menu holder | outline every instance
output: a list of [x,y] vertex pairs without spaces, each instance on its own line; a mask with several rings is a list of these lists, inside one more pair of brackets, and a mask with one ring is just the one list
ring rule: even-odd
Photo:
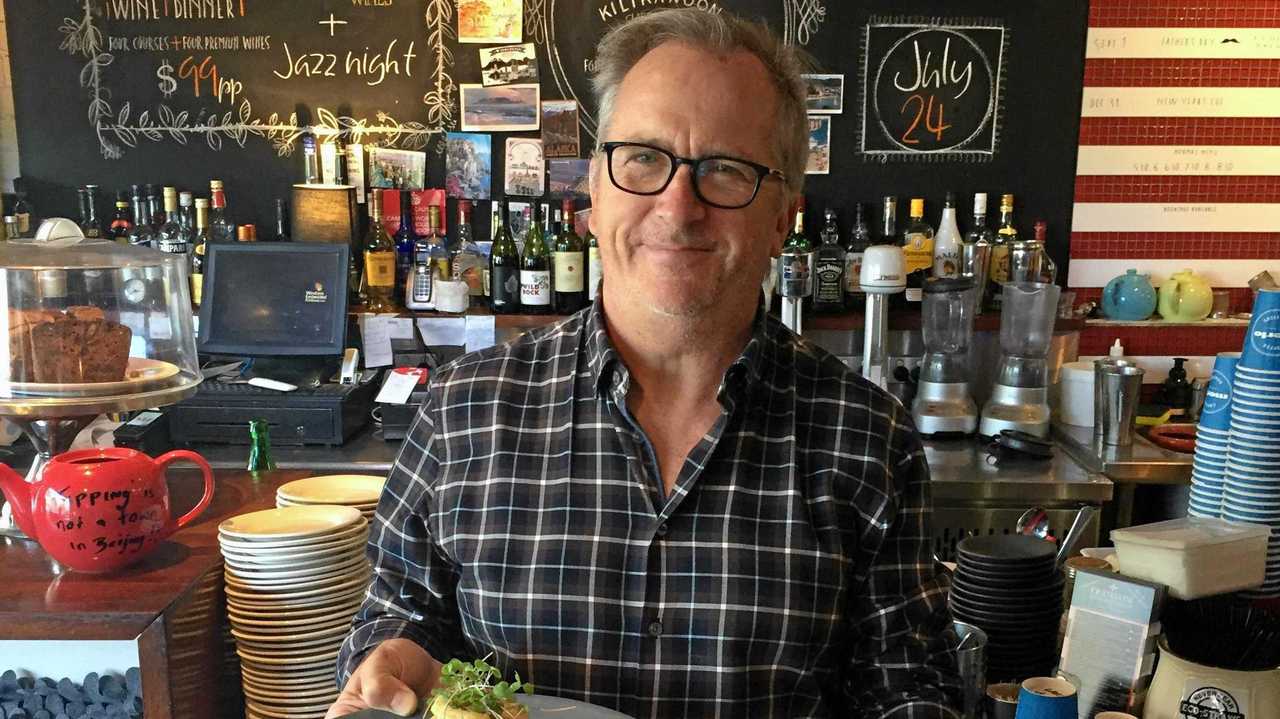
[[1164,586],[1107,572],[1081,569],[1077,572],[1068,615],[1068,623],[1058,668],[1079,682],[1079,718],[1088,719],[1103,711],[1131,711],[1137,697],[1149,682],[1153,666],[1155,637],[1160,633],[1159,614],[1167,593]]

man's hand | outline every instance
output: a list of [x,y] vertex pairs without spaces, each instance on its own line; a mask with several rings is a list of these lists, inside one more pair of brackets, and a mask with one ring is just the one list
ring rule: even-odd
[[420,698],[426,697],[438,681],[441,664],[433,659],[421,646],[407,639],[398,638],[384,641],[369,653],[352,674],[335,702],[328,710],[325,719],[333,719],[367,708],[387,710],[403,716],[409,716],[417,710]]

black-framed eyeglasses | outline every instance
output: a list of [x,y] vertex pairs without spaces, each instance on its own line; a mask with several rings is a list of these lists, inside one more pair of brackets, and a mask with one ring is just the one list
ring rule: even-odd
[[610,180],[617,188],[632,194],[648,196],[659,194],[665,190],[683,163],[691,167],[695,195],[705,204],[722,209],[739,209],[747,206],[754,200],[764,179],[773,176],[785,181],[785,174],[780,170],[739,158],[723,156],[711,156],[700,158],[683,158],[661,148],[642,143],[628,142],[605,142],[599,146],[606,155]]

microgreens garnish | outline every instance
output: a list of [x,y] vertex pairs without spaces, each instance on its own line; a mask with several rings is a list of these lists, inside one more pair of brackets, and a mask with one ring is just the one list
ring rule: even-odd
[[455,658],[443,665],[438,687],[433,690],[423,719],[430,719],[430,705],[438,697],[443,697],[448,707],[482,713],[494,719],[503,719],[502,709],[504,705],[513,701],[517,693],[534,694],[533,683],[522,682],[517,672],[513,683],[502,680],[501,672],[486,661],[490,656],[467,663]]

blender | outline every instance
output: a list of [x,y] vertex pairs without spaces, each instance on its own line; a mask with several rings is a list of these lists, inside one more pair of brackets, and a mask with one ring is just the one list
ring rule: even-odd
[[995,437],[1005,430],[1015,430],[1041,437],[1049,435],[1050,413],[1047,396],[1049,383],[1047,357],[1052,338],[1060,289],[1057,285],[1037,282],[1011,282],[1003,285],[1000,334],[1001,356],[997,378],[990,398],[983,409],[979,429],[982,437]]
[[940,438],[970,436],[977,428],[978,410],[969,390],[968,351],[973,331],[976,285],[973,278],[935,278],[927,279],[923,288],[922,333],[926,349],[921,366],[916,397],[912,403],[912,415],[918,431],[925,436]]

